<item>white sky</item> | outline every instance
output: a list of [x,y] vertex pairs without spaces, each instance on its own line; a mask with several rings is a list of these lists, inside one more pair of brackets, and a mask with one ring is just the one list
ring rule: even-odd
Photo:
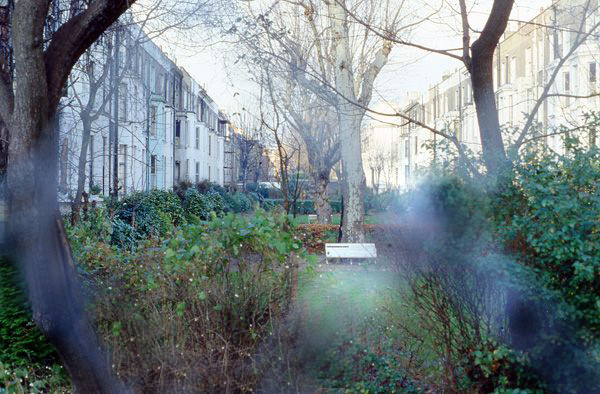
[[[236,49],[233,44],[221,44],[192,51],[171,44],[166,50],[175,57],[178,64],[186,69],[200,84],[204,85],[210,95],[224,111],[230,114],[241,111],[243,107],[251,106],[257,96],[254,85],[248,82],[242,67],[234,65]],[[401,103],[409,92],[426,90],[431,84],[440,80],[443,73],[461,65],[457,60],[413,49],[395,47],[390,60],[378,78],[372,104],[383,101],[397,103]],[[413,41],[429,46],[444,48],[457,47],[461,45],[460,37],[450,27],[437,24],[432,24],[413,33]],[[552,0],[516,0],[511,19],[518,20],[529,20],[540,12],[540,8],[548,6]],[[471,10],[470,23],[474,29],[482,28],[491,6],[491,0],[479,0]],[[193,34],[198,37],[198,45],[203,42],[204,32],[198,31]],[[448,25],[460,28],[460,20],[449,20]],[[448,3],[458,3],[457,1],[449,0]],[[168,44],[161,43],[164,48]]]

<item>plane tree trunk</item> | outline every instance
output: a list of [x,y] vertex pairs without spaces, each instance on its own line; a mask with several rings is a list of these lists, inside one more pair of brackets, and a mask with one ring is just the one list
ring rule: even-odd
[[323,171],[319,173],[313,173],[313,179],[316,187],[315,202],[315,207],[318,223],[325,224],[331,224],[332,209],[329,200],[328,191],[328,187],[330,180],[329,176],[330,168],[329,171]]

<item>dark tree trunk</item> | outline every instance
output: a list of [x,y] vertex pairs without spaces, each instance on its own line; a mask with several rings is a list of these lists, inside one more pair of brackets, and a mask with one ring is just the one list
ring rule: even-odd
[[72,208],[71,221],[74,226],[79,220],[80,216],[81,202],[85,188],[86,176],[87,152],[88,151],[91,134],[91,123],[87,118],[86,114],[81,114],[82,124],[82,140],[78,163],[77,189],[72,204]]
[[482,147],[483,158],[487,169],[490,175],[496,175],[506,161],[506,156],[500,128],[499,119],[496,100],[493,83],[493,50],[488,54],[476,55],[474,46],[473,51],[472,74],[473,94],[480,131],[480,136]]
[[485,26],[479,37],[471,47],[471,60],[465,59],[471,75],[473,90],[473,95],[479,124],[483,158],[489,175],[494,178],[498,176],[507,163],[507,159],[502,138],[493,83],[493,56],[500,39],[505,32],[510,14],[515,0],[494,0],[493,6]]
[[317,216],[317,222],[323,224],[327,224],[331,223],[332,210],[331,206],[329,202],[328,194],[329,176],[329,171],[325,170],[313,176],[316,186],[315,204],[315,208]]
[[12,142],[9,148],[8,179],[8,201],[10,209],[9,235],[12,254],[20,264],[27,288],[35,323],[56,347],[71,378],[76,391],[81,393],[120,392],[124,389],[113,379],[110,365],[98,342],[85,314],[81,286],[58,208],[57,197],[57,132],[48,121],[44,122],[43,114],[27,114],[11,128]]

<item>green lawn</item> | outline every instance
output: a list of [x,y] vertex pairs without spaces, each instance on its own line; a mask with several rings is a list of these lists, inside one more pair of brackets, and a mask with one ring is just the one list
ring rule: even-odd
[[[307,359],[312,360],[314,376],[321,387],[328,390],[339,389],[355,392],[389,392],[397,390],[387,385],[392,379],[409,377],[410,373],[406,368],[415,357],[423,361],[432,362],[431,354],[418,350],[421,346],[406,335],[400,326],[418,330],[417,319],[403,296],[403,283],[400,277],[373,264],[361,266],[333,265],[321,267],[328,272],[304,273],[300,274],[298,299],[301,325],[301,339],[304,344],[303,349],[308,352]],[[365,367],[364,363],[368,359],[370,363]],[[408,390],[403,392],[421,392]]]
[[[377,224],[379,223],[379,219],[377,216],[368,214],[365,217],[365,224]],[[308,218],[309,215],[297,215],[295,219],[297,224],[305,224],[309,223]],[[332,224],[334,224],[339,225],[341,217],[340,214],[334,214],[332,217]],[[312,220],[311,223],[316,223],[316,220]]]

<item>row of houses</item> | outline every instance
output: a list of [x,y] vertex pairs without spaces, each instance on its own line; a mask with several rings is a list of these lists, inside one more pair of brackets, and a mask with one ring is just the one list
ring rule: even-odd
[[[495,52],[494,88],[505,145],[509,146],[555,74],[555,78],[535,117],[532,137],[537,138],[545,148],[560,153],[564,153],[563,137],[559,131],[562,125],[568,129],[577,129],[584,121],[584,114],[600,109],[599,87],[600,15],[597,2],[585,0],[559,0],[540,12],[535,18],[526,22],[511,22]],[[386,189],[406,189],[418,182],[420,173],[442,154],[442,137],[415,123],[399,118],[393,121],[373,122],[365,127],[364,165],[368,186]],[[400,107],[401,113],[428,126],[455,136],[469,150],[476,154],[482,150],[469,73],[463,66],[444,73],[441,80],[434,84],[426,91],[408,94],[406,102]],[[580,135],[592,144],[597,143],[593,135]]]
[[79,60],[71,75],[58,114],[58,126],[60,130],[60,150],[59,189],[61,199],[68,202],[75,196],[83,171],[85,175],[84,190],[93,195],[122,195],[153,189],[170,189],[179,182],[199,182],[205,180],[223,185],[232,175],[233,159],[225,157],[227,152],[232,154],[232,150],[225,147],[229,136],[229,120],[201,85],[173,61],[136,25],[115,25]]

